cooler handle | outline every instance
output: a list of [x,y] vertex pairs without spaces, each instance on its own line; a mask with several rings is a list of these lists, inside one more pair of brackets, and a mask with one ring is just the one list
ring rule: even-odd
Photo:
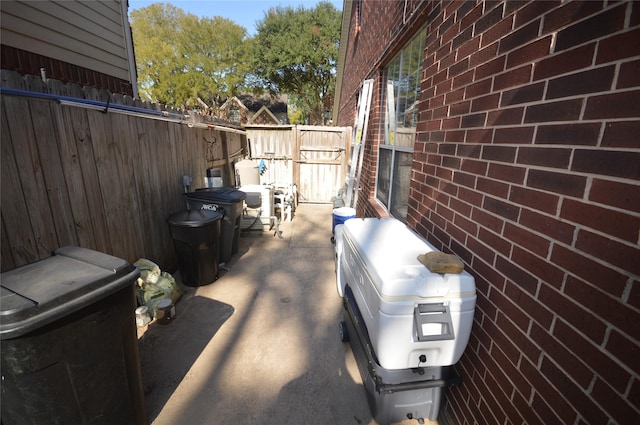
[[418,341],[426,341],[449,340],[455,338],[449,307],[449,306],[443,303],[433,303],[429,304],[419,304],[414,307],[414,334]]

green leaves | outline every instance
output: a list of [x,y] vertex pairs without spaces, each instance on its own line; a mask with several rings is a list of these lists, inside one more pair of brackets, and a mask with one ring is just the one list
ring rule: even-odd
[[157,3],[130,13],[137,67],[140,98],[181,108],[199,106],[199,99],[211,106],[219,99],[250,91],[257,92],[267,91],[273,94],[288,94],[292,108],[298,112],[300,119],[315,124],[322,124],[325,110],[330,110],[333,104],[338,47],[340,35],[341,15],[330,2],[321,2],[313,9],[278,7],[265,12],[264,19],[257,24],[257,32],[254,38],[248,38],[246,29],[223,17],[199,18],[169,4]]
[[132,11],[131,22],[138,73],[139,88],[141,98],[178,107],[186,107],[198,105],[198,98],[212,106],[215,98],[236,95],[244,89],[245,77],[249,69],[247,58],[249,44],[246,29],[223,17],[199,18],[169,4],[156,3],[144,8]]
[[277,7],[265,13],[264,19],[258,23],[254,44],[252,61],[254,75],[273,93],[289,93],[291,102],[308,117],[311,124],[322,124],[324,109],[331,109],[335,84],[336,66],[340,33],[341,13],[335,9],[331,3],[321,2],[313,9]]

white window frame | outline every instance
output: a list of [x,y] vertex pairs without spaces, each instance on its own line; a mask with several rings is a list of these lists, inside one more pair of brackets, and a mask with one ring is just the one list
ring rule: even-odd
[[[424,45],[426,37],[426,31],[423,27],[384,68],[383,77],[383,113],[384,117],[382,134],[383,138],[378,146],[378,158],[375,195],[376,200],[393,216],[401,220],[406,221],[411,171],[410,161],[408,170],[399,165],[399,161],[407,161],[407,154],[412,158],[414,147],[418,112],[417,108],[420,96],[420,86],[424,56]],[[389,164],[383,163],[390,155]],[[397,174],[404,170],[404,177]]]

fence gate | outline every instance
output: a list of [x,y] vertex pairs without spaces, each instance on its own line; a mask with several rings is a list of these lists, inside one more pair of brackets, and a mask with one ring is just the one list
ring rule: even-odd
[[261,183],[274,183],[279,184],[296,183],[300,203],[332,203],[334,198],[343,187],[345,179],[352,134],[350,127],[308,126],[298,125],[295,126],[264,126],[246,127],[247,136],[251,143],[252,159],[263,163],[266,169],[261,177]]

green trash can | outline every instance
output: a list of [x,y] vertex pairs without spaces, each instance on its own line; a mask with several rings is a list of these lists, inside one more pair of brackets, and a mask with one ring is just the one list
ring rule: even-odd
[[136,304],[134,287],[138,274],[137,269],[121,259],[102,253],[78,247],[63,247],[48,258],[1,274],[0,321],[2,424],[8,425],[79,425],[146,424],[135,315]]
[[220,211],[201,210],[187,210],[174,213],[167,218],[174,245],[183,284],[190,286],[200,286],[210,284],[217,279],[219,271],[218,263],[220,242],[221,222],[223,215]]
[[224,209],[224,217],[221,226],[219,258],[220,262],[228,262],[234,254],[238,252],[239,246],[240,227],[242,219],[243,202],[246,198],[246,193],[236,189],[228,187],[222,187],[220,188],[208,188],[198,189],[194,192],[187,193],[183,195],[191,210],[214,210],[218,208]]

